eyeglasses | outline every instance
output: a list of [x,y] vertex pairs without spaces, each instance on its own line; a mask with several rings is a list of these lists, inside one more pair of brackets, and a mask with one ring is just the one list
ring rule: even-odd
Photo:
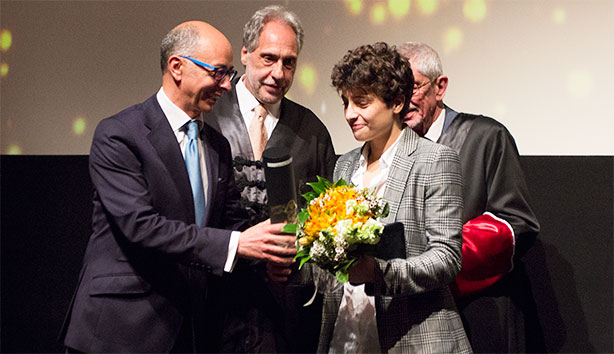
[[208,71],[213,73],[213,77],[215,81],[219,83],[223,81],[227,75],[231,82],[235,77],[237,75],[237,71],[233,69],[229,69],[222,67],[216,67],[212,65],[202,62],[196,59],[192,58],[188,56],[180,56],[183,58],[187,59],[191,61],[198,66]]
[[413,94],[415,95],[419,92],[422,87],[424,87],[429,84],[433,83],[433,81],[429,81],[423,83],[419,85],[414,84],[413,89]]

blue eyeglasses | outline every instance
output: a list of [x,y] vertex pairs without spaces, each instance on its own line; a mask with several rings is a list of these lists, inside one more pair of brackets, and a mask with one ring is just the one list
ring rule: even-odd
[[223,67],[216,67],[212,65],[202,62],[196,59],[192,58],[188,56],[180,56],[183,58],[187,59],[191,61],[198,66],[204,69],[213,73],[213,77],[216,82],[222,82],[227,75],[230,81],[234,79],[237,74],[237,71],[233,69],[227,69]]

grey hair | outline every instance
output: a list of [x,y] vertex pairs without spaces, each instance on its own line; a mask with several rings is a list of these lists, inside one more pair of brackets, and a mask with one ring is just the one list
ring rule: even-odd
[[296,14],[279,5],[271,5],[261,9],[254,13],[250,20],[244,25],[243,41],[243,45],[249,53],[253,52],[259,45],[259,37],[262,30],[266,23],[275,20],[282,22],[292,28],[296,36],[298,51],[299,53],[303,44],[304,31],[301,22]]
[[436,51],[431,47],[426,44],[417,42],[405,42],[398,47],[398,52],[409,60],[412,69],[416,70],[425,76],[431,81],[436,79],[443,74],[443,70],[440,58]]
[[160,63],[162,72],[165,73],[168,69],[168,59],[173,55],[180,55],[191,56],[192,51],[196,48],[199,38],[199,34],[197,30],[193,25],[185,24],[174,28],[167,33],[162,40],[160,48]]

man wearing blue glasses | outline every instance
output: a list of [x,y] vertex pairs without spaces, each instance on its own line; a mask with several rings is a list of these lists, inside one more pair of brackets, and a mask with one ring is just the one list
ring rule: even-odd
[[239,196],[234,183],[229,144],[221,134],[201,122],[201,114],[210,110],[231,86],[230,81],[235,75],[231,45],[223,34],[206,22],[192,21],[178,25],[164,37],[161,47],[162,89],[147,100],[102,121],[96,129],[90,153],[90,174],[95,189],[92,233],[86,252],[77,290],[72,302],[61,337],[69,352],[216,352],[219,337],[213,328],[218,326],[217,303],[211,303],[221,274],[232,271],[236,258],[248,258],[290,264],[297,249],[278,245],[292,243],[295,237],[278,235],[283,224],[261,223],[242,232],[229,230],[243,229],[247,215],[239,205]]
[[[245,66],[245,74],[233,83],[233,90],[223,97],[211,112],[204,114],[205,121],[222,133],[230,142],[235,170],[235,178],[241,192],[241,202],[248,212],[252,224],[268,218],[267,196],[261,159],[264,148],[283,147],[289,150],[292,157],[295,180],[299,196],[305,192],[306,182],[315,180],[317,175],[331,179],[336,158],[329,133],[324,125],[312,111],[284,97],[291,87],[303,41],[303,29],[297,15],[280,6],[268,6],[257,11],[244,27],[241,61]],[[227,287],[227,316],[225,326],[223,352],[308,352],[316,350],[320,321],[320,310],[316,304],[306,308],[301,306],[313,294],[313,290],[284,290],[286,295],[273,294],[279,289],[271,291],[263,278],[264,264],[250,264],[240,261],[235,272],[229,276]],[[278,298],[285,298],[286,304],[281,307]]]

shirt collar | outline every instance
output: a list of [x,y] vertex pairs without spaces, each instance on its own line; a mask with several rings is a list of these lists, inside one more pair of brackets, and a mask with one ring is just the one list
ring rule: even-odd
[[[400,135],[395,141],[382,155],[379,160],[382,170],[390,167],[394,158],[397,149],[400,141],[402,137],[405,133],[405,129],[403,129]],[[359,159],[359,166],[366,168],[367,159],[370,149],[368,144],[365,144],[363,150]]]
[[[157,100],[171,127],[174,132],[178,131],[187,123],[192,120],[186,113],[172,102],[164,92],[163,88],[161,87],[156,96]],[[194,120],[200,120],[200,117]]]
[[[260,103],[247,88],[244,83],[245,77],[244,74],[238,81],[235,88],[237,95],[239,106],[241,112],[244,117],[251,116],[251,112],[253,112],[254,108],[260,104]],[[280,115],[281,100],[273,104],[262,104],[268,110],[268,114],[278,119]]]
[[435,121],[433,123],[425,135],[425,139],[426,138],[434,142],[437,142],[442,133],[445,120],[446,108],[442,109],[439,115]]

